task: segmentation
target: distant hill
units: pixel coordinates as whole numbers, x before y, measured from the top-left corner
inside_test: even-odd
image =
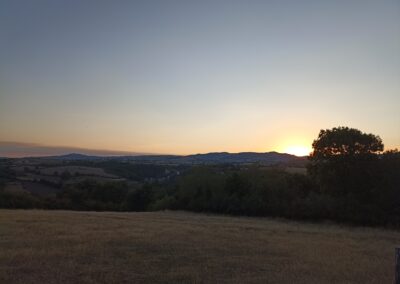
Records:
[[[104,159],[108,157],[100,156],[87,155],[76,153],[70,153],[70,154],[55,156],[41,157],[44,159],[48,159],[67,160],[95,160]]]
[[[51,159],[70,160],[116,160],[128,162],[164,164],[184,164],[188,165],[205,164],[246,164],[257,163],[265,165],[268,165],[284,163],[299,163],[307,161],[305,157],[299,157],[285,153],[271,152],[262,153],[250,152],[233,153],[223,152],[217,152],[215,153],[197,154],[184,156],[176,155],[151,155],[129,156],[114,156],[110,157],[98,156],[92,156],[75,153],[59,156],[46,157]]]

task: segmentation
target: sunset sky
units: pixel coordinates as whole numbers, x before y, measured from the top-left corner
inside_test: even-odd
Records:
[[[320,129],[347,126],[382,136],[386,149],[400,147],[400,1],[396,0],[327,0],[225,1],[221,0],[199,1],[148,0],[144,1],[57,0],[35,1],[6,0],[0,2],[0,122],[0,156],[11,155],[23,144],[25,148],[40,146],[43,153],[59,153],[76,148],[110,150],[102,153],[161,153],[184,154],[224,151],[234,152],[247,151],[265,152],[270,151],[298,153],[309,150]]]

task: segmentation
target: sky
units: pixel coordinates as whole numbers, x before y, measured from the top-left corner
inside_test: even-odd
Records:
[[[383,139],[386,149],[400,148],[400,1],[396,0],[299,0],[227,1],[222,0],[186,1],[52,0],[2,0],[0,4],[0,139],[0,156],[16,156],[24,149],[39,147],[42,154],[73,149],[100,149],[109,153],[152,153],[187,154],[225,151],[232,152],[251,151],[260,152],[275,151],[301,154],[311,150],[311,144],[320,130],[340,126],[347,126],[378,135]]]

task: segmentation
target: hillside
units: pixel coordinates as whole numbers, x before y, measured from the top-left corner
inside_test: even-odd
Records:
[[[300,165],[304,165],[306,161],[306,157],[299,157],[285,153],[271,152],[260,153],[254,152],[242,152],[238,153],[218,152],[213,153],[197,154],[183,156],[179,155],[143,155],[121,156],[93,156],[74,153],[64,155],[44,157],[41,159],[47,159],[70,161],[83,161],[104,160],[125,161],[141,163],[170,164],[183,164],[187,165],[210,164],[246,164],[257,163],[265,165],[284,164],[292,163]]]
[[[400,232],[366,228],[351,228],[320,224],[316,225],[263,218],[227,217],[179,212],[139,213],[110,213],[20,210],[0,210],[1,235],[0,250],[0,283],[7,283],[282,283],[391,283],[393,279],[394,248],[400,238]]]

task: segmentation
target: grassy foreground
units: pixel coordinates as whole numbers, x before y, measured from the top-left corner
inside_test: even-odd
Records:
[[[109,213],[21,210],[0,210],[0,283],[392,283],[394,274],[394,247],[400,243],[400,232],[366,228],[345,228],[333,225],[318,225],[258,218],[212,216],[182,212],[134,213]]]

